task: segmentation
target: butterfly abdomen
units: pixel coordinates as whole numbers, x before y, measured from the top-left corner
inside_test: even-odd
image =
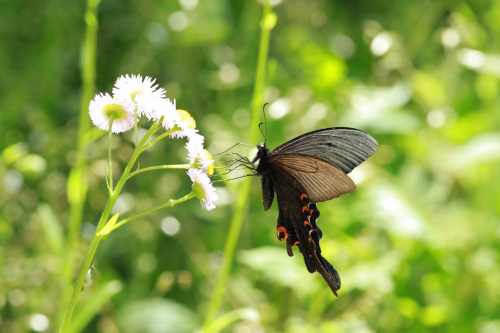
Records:
[[[268,157],[269,151],[265,144],[260,144],[258,147],[258,153],[252,162],[255,163],[256,161],[260,161],[256,169],[257,175],[261,176],[261,180],[263,196],[263,202],[264,210],[267,211],[271,207],[274,197],[274,188],[269,173],[269,166]]]
[[[271,206],[273,202],[274,196],[274,188],[271,180],[269,176],[267,175],[263,175],[261,179],[262,185],[263,198],[263,202],[264,210],[267,211]]]

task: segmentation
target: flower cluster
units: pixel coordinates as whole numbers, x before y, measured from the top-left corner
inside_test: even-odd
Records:
[[[204,147],[204,137],[198,133],[195,120],[186,110],[176,109],[176,102],[165,97],[166,91],[155,83],[155,79],[146,76],[143,80],[141,75],[126,75],[118,78],[115,84],[111,95],[102,93],[95,95],[89,106],[89,114],[94,125],[103,130],[111,130],[114,134],[128,131],[136,126],[137,119],[143,116],[161,125],[165,130],[170,132],[169,137],[174,138],[182,138],[187,137],[188,141],[186,145],[189,157],[189,167],[188,174],[193,182],[193,191],[196,196],[201,199],[202,207],[208,210],[215,208],[214,202],[218,197],[209,177],[214,173],[214,161],[211,155]]]

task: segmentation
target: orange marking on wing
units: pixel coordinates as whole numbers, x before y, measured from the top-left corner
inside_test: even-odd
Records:
[[[297,241],[292,245],[294,246],[298,246],[299,245],[299,241]]]
[[[317,232],[318,231],[316,228],[309,231],[309,236],[311,236],[312,232]]]
[[[307,194],[304,193],[300,195],[302,196],[300,197],[303,202],[304,200],[309,198]]]
[[[288,234],[285,227],[283,226],[279,226],[277,229],[277,236],[280,241],[286,240],[288,238]]]

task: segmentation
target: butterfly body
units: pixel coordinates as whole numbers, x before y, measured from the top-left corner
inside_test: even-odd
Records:
[[[321,229],[317,225],[317,220],[320,214],[316,204],[320,202],[330,200],[355,189],[355,185],[346,174],[370,156],[377,149],[377,142],[366,133],[356,129],[340,128],[329,128],[307,133],[289,141],[270,152],[264,143],[257,146],[258,152],[252,163],[260,162],[255,169],[257,175],[261,176],[264,209],[268,210],[272,205],[275,192],[277,197],[279,212],[277,226],[277,236],[280,241],[286,241],[287,252],[289,256],[293,256],[293,247],[297,245],[304,258],[305,264],[309,272],[319,272],[328,284],[335,295],[341,284],[339,275],[333,266],[322,256],[319,242],[322,237]]]

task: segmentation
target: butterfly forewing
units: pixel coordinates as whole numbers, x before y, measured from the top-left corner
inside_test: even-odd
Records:
[[[339,127],[323,129],[307,133],[287,142],[273,150],[268,156],[272,156],[286,154],[301,154],[313,156],[328,161],[346,173],[349,173],[354,168],[364,161],[376,151],[378,144],[370,135],[360,130],[350,128]]]

